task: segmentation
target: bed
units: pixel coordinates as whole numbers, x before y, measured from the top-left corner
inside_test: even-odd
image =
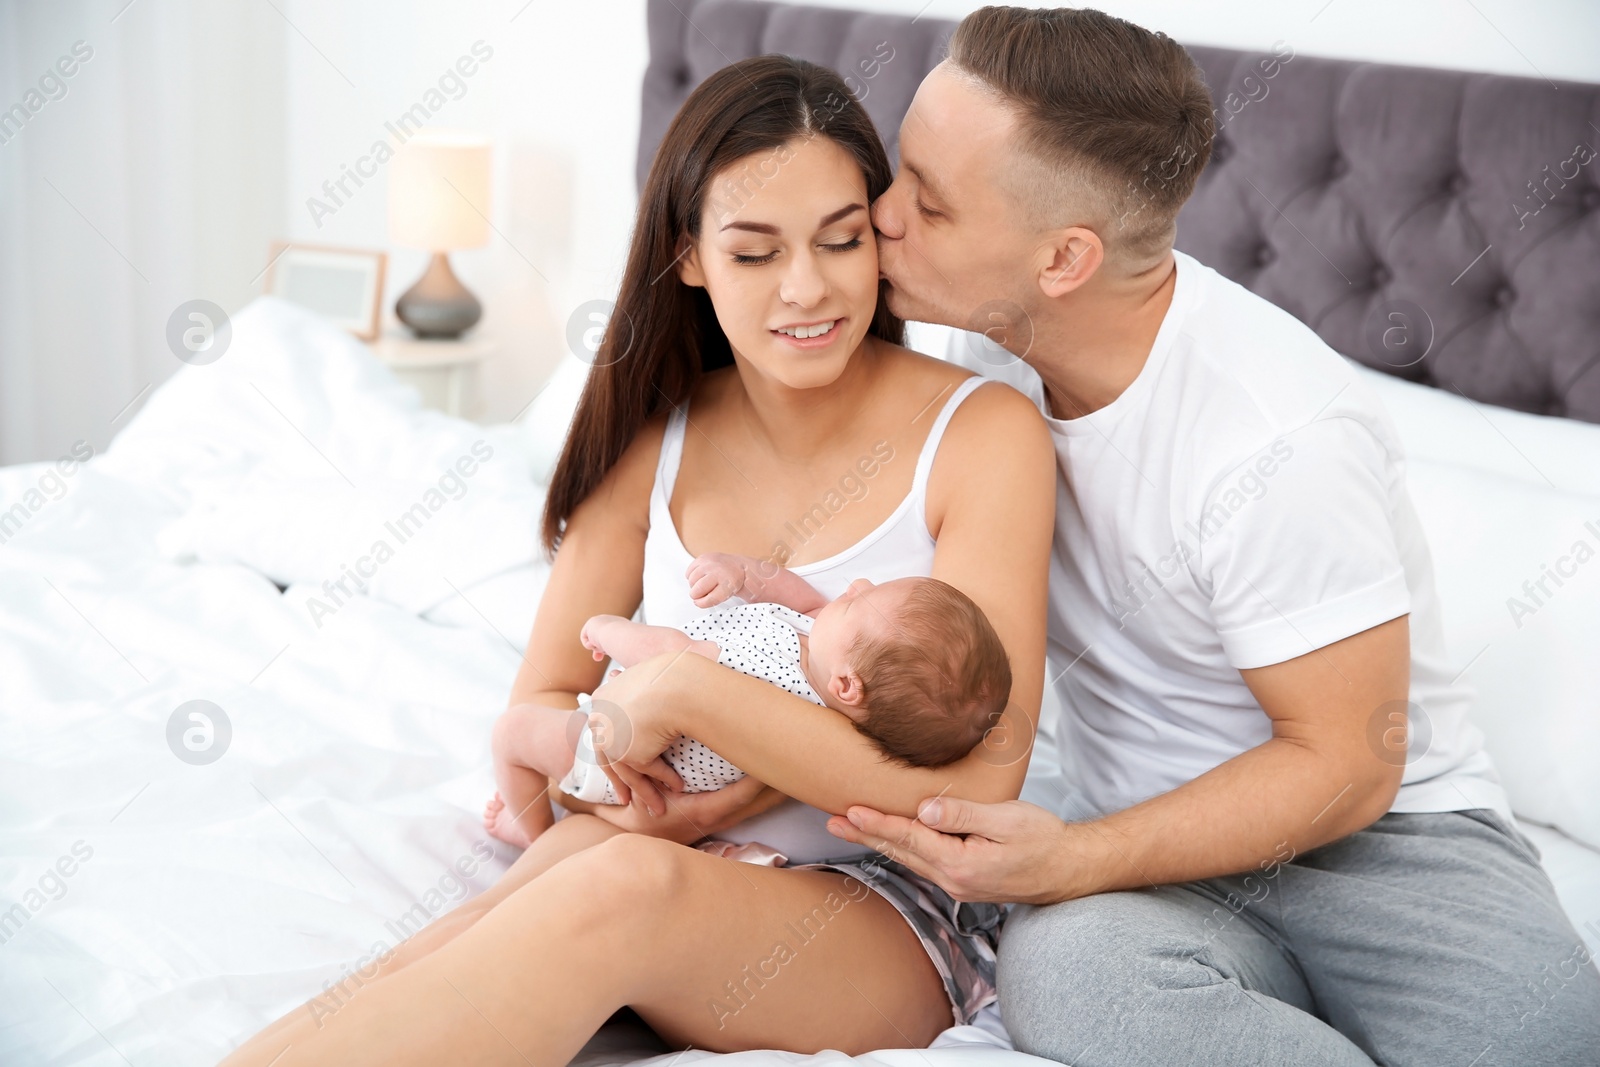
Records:
[[[63,442],[62,460],[0,469],[0,1063],[210,1065],[252,1032],[496,878],[512,855],[483,834],[478,815],[491,787],[487,733],[506,696],[547,575],[533,548],[542,490],[582,379],[582,363],[565,363],[519,422],[483,427],[427,410],[363,346],[295,307],[265,298],[237,314],[227,359],[182,370],[153,394],[103,456]],[[1213,163],[1181,220],[1180,246],[1302,317],[1343,353],[1367,365],[1407,442],[1413,493],[1433,546],[1453,654],[1479,695],[1476,713],[1518,812],[1581,935],[1600,952],[1600,712],[1600,562],[1567,565],[1579,540],[1600,537],[1600,191],[1588,166],[1531,208],[1524,185],[1561,166],[1600,115],[1600,89],[1588,86],[1292,57],[1266,80],[1259,55],[1193,48],[1227,117]],[[952,28],[949,22],[728,0],[651,0],[638,162],[642,174],[672,112],[695,84],[726,62],[770,50],[802,55],[850,74],[891,147],[900,114]],[[923,1050],[888,1050],[856,1059],[879,1065],[1024,1064],[993,1010]],[[580,1054],[582,1065],[693,1063],[712,1053],[669,1053],[647,1030],[619,1015]],[[1055,805],[1070,787],[1056,768],[1049,705],[1024,797]],[[1554,569],[1564,580],[1521,617],[1506,604]],[[752,1051],[729,1063],[771,1065],[844,1060]],[[975,351],[965,336],[922,333],[960,361]],[[859,65],[886,41],[895,57],[873,69]]]

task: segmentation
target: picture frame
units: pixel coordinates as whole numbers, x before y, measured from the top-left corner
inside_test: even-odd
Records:
[[[274,241],[263,291],[313,310],[366,342],[376,340],[381,329],[381,313],[388,254],[381,251],[306,244],[287,241]]]

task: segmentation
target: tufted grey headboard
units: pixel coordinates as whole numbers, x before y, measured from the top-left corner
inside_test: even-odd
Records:
[[[1346,356],[1397,375],[1514,409],[1600,421],[1600,86],[1298,56],[1286,41],[1275,56],[1191,46],[1217,104],[1218,133],[1210,162],[1179,219],[1178,247],[1296,315]],[[648,0],[650,59],[643,86],[638,172],[641,183],[670,119],[691,90],[711,72],[737,59],[780,51],[833,67],[862,99],[894,157],[899,124],[922,77],[941,60],[953,22],[745,0]]]

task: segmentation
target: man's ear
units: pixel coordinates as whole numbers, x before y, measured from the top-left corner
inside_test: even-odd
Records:
[[[682,254],[680,245],[680,257],[677,262],[677,272],[680,279],[684,284],[693,287],[704,288],[706,283],[704,273],[698,259],[698,247],[690,243],[688,253]],[[690,238],[684,237],[683,242],[688,243]]]
[[[1055,298],[1066,295],[1085,284],[1101,266],[1104,260],[1104,247],[1100,236],[1086,227],[1074,226],[1060,230],[1045,248],[1046,253],[1038,274],[1038,284],[1046,298]]]

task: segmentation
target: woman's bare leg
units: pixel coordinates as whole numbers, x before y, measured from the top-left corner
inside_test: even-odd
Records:
[[[679,976],[649,979],[647,990],[626,1002],[670,1045],[723,1052],[772,1048],[808,1054],[834,1048],[852,1056],[882,1048],[924,1048],[954,1020],[943,982],[911,927],[889,903],[857,879],[832,872],[779,870],[692,853],[678,860],[685,868],[685,895],[695,894],[695,908],[668,909],[651,920],[658,924],[678,924],[678,942],[664,948],[659,966],[669,968],[678,960]],[[736,926],[722,931],[715,924],[726,909],[740,918]]]
[[[912,931],[893,908],[859,882],[831,872],[793,871],[744,864],[639,835],[620,834],[572,856],[516,890],[446,945],[361,991],[320,1027],[267,1041],[260,1034],[226,1062],[237,1067],[381,1062],[399,1067],[442,1063],[564,1065],[618,1008],[630,1004],[667,1042],[721,1051],[763,1047],[813,1053],[829,1047],[853,1054],[884,1047],[925,1047],[952,1019],[941,981]]]
[[[594,815],[570,812],[537,838],[489,890],[461,904],[400,944],[380,971],[380,976],[392,973],[448,942],[517,890],[562,860],[624,831]]]
[[[572,812],[535,840],[489,890],[464,902],[397,946],[388,957],[377,964],[374,977],[363,979],[359,973],[346,980],[337,993],[324,993],[275,1021],[257,1034],[253,1041],[267,1042],[281,1048],[319,1030],[327,1017],[338,1010],[345,999],[424,957],[454,939],[512,893],[563,860],[624,831],[593,815]]]

